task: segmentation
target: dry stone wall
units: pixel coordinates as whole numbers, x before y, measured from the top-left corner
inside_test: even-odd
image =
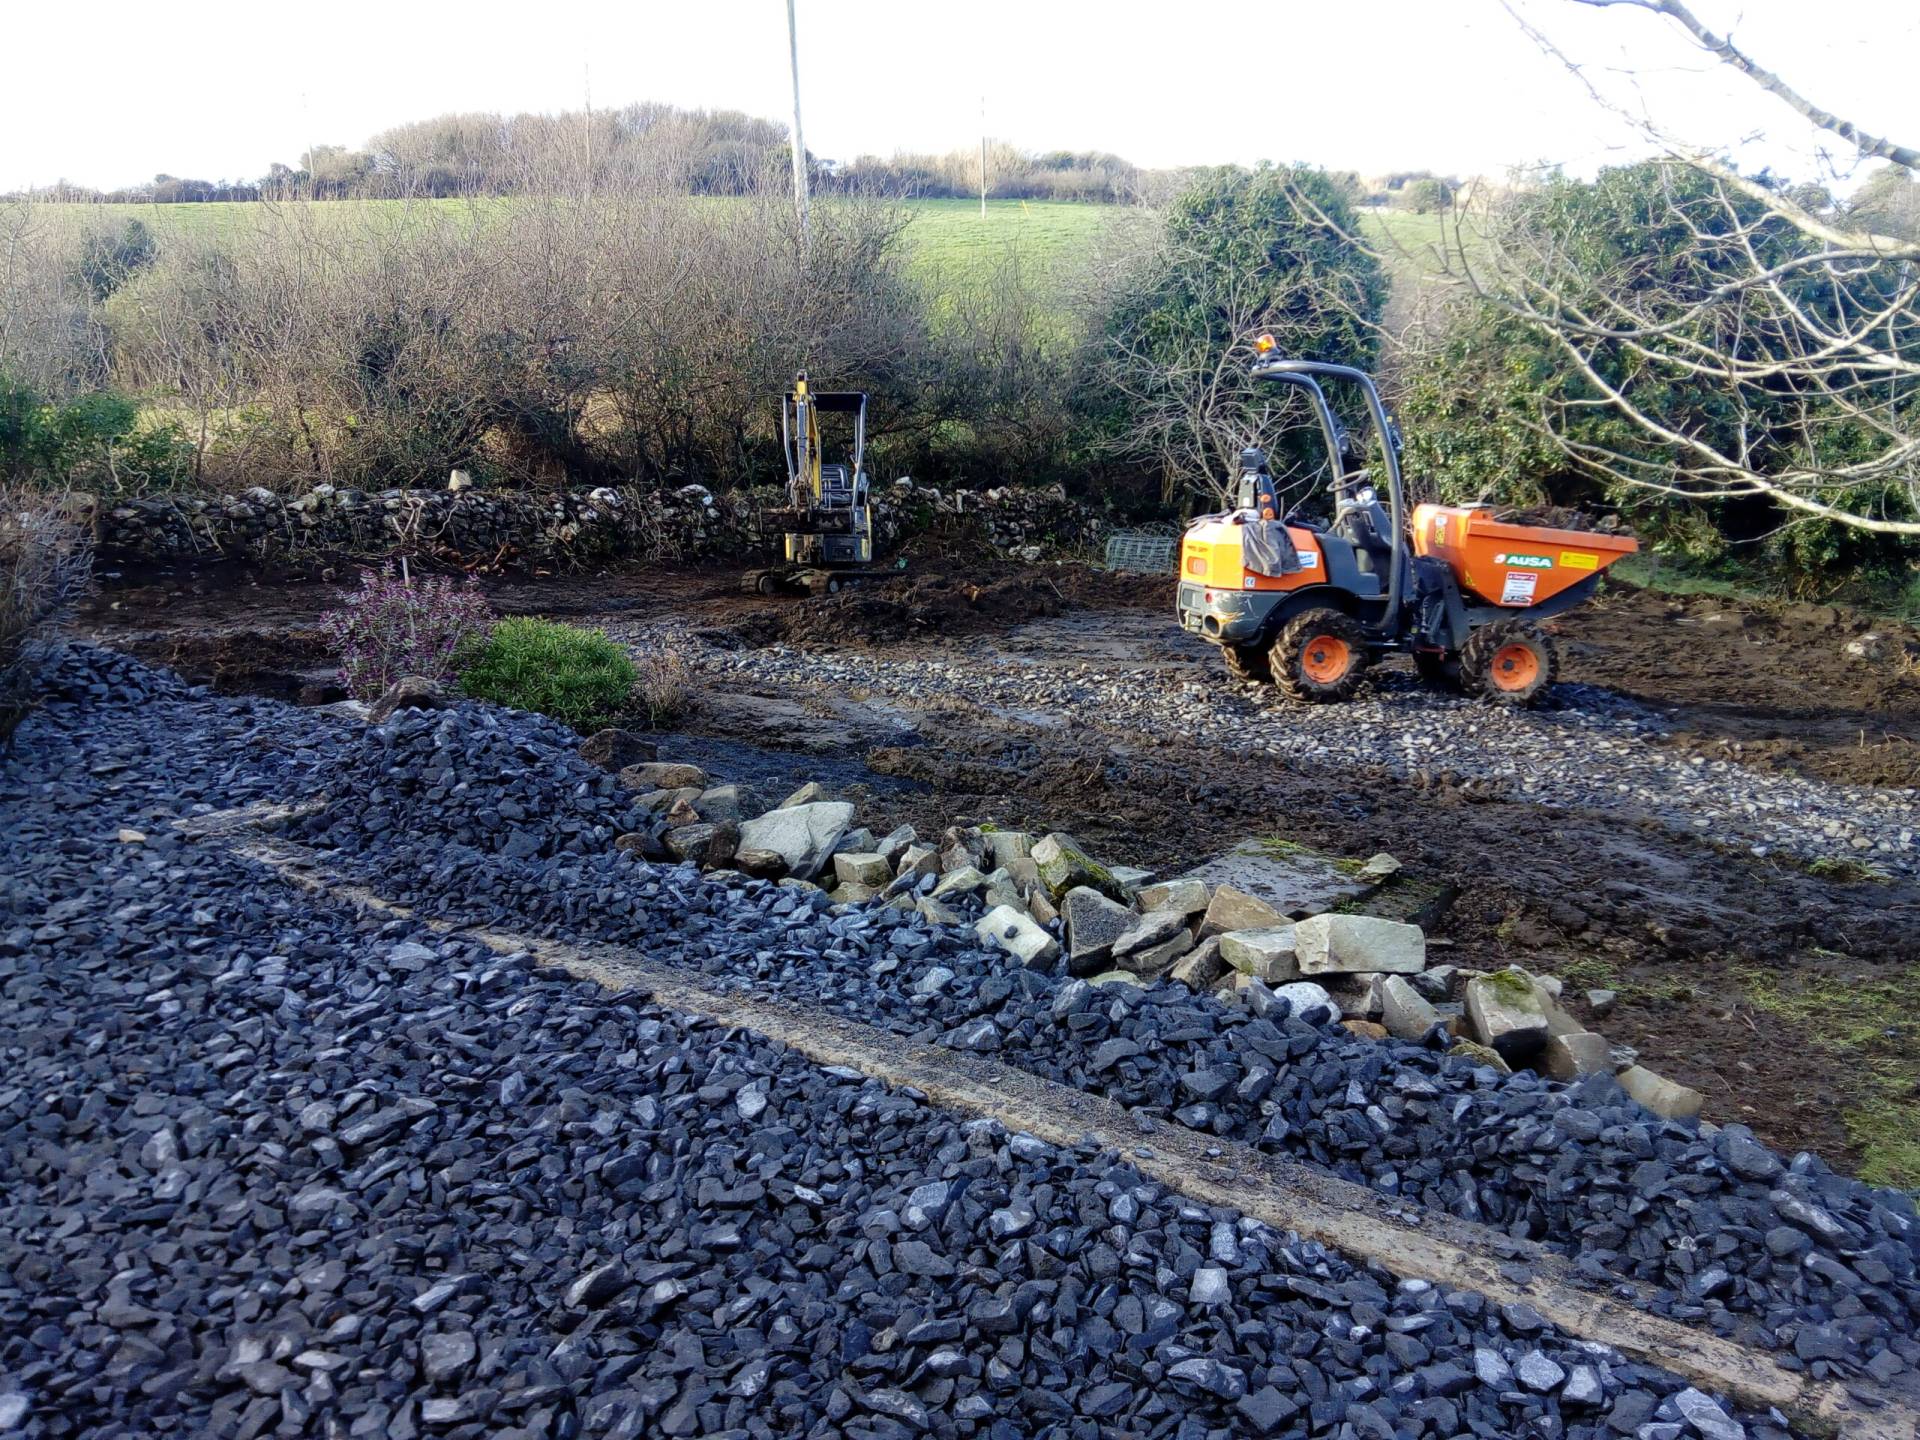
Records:
[[[166,564],[229,561],[288,568],[335,557],[375,559],[402,552],[465,565],[570,569],[618,560],[688,561],[771,557],[779,545],[782,492],[771,487],[715,493],[695,484],[668,491],[625,486],[546,491],[391,489],[377,492],[320,485],[299,497],[284,497],[262,488],[222,496],[77,497],[102,555],[115,560]],[[1100,512],[1067,496],[1061,488],[945,492],[902,480],[884,488],[876,499],[876,540],[883,555],[903,545],[1031,559],[1093,549],[1107,525]]]

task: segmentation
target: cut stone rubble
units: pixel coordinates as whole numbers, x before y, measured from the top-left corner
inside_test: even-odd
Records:
[[[1479,1042],[1495,1050],[1510,1065],[1525,1063],[1543,1050],[1548,1038],[1548,1024],[1542,998],[1525,972],[1510,968],[1491,975],[1475,976],[1467,981],[1465,989],[1466,1012]]]
[[[823,801],[784,806],[743,823],[740,828],[740,846],[779,853],[795,878],[810,879],[825,865],[835,846],[852,823],[855,808],[848,802]]]
[[[1381,973],[1416,973],[1425,968],[1425,939],[1418,926],[1359,914],[1320,914],[1301,920],[1295,928],[1299,972],[1303,975]]]
[[[1270,984],[1279,984],[1299,978],[1296,926],[1289,924],[1266,928],[1231,931],[1219,935],[1218,942],[1221,959],[1235,970]]]

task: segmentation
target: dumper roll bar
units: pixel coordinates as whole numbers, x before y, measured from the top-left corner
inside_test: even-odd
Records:
[[[1349,483],[1342,467],[1346,433],[1332,409],[1325,392],[1315,376],[1325,376],[1357,384],[1363,392],[1370,417],[1381,438],[1389,485],[1392,550],[1387,600],[1380,627],[1389,636],[1397,630],[1406,547],[1407,521],[1399,459],[1400,440],[1371,375],[1355,367],[1304,360],[1277,359],[1256,362],[1249,371],[1254,378],[1288,383],[1303,389],[1308,395],[1328,450],[1336,494]]]

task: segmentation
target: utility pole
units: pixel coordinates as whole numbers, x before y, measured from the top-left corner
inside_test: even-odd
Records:
[[[585,166],[584,189],[587,197],[591,198],[593,191],[593,118],[591,92],[590,63],[583,66],[583,79],[585,110]]]
[[[809,204],[807,167],[801,120],[800,80],[799,76],[795,0],[787,0],[793,92],[792,162],[796,210],[799,221],[803,252],[809,245]]]
[[[980,162],[980,216],[984,220],[987,214],[987,144],[984,93],[980,101],[981,121]]]

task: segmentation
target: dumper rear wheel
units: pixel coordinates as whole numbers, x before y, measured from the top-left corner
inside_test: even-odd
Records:
[[[1220,650],[1228,672],[1234,679],[1245,682],[1264,683],[1271,681],[1273,677],[1269,656],[1266,650],[1256,646],[1223,645]]]
[[[1363,629],[1352,617],[1331,608],[1315,608],[1302,613],[1286,624],[1268,654],[1274,681],[1280,690],[1290,698],[1315,704],[1348,700],[1359,687],[1370,658]]]
[[[1467,692],[1495,704],[1520,707],[1531,705],[1557,681],[1558,659],[1552,640],[1534,625],[1522,620],[1497,621],[1475,631],[1462,648],[1460,664],[1462,686]]]

